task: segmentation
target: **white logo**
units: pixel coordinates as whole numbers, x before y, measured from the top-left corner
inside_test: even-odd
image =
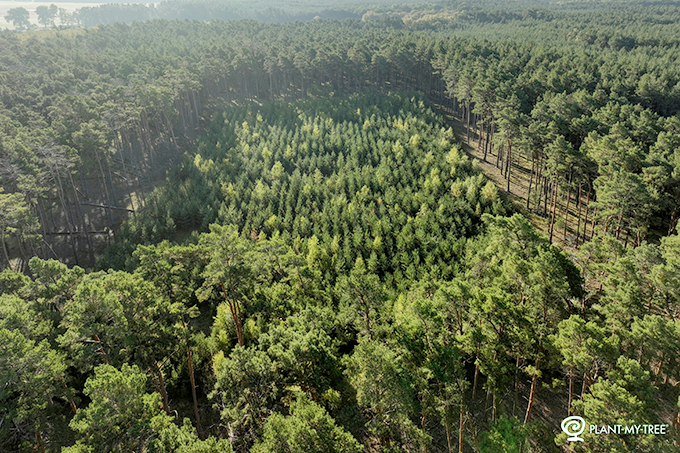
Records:
[[[584,438],[577,437],[584,432],[586,427],[585,421],[582,417],[576,416],[571,416],[566,418],[562,421],[561,426],[562,431],[568,435],[568,441],[576,442],[578,441],[583,442]]]

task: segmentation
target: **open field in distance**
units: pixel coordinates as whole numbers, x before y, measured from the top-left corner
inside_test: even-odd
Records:
[[[92,7],[111,2],[48,2],[38,1],[34,2],[28,1],[0,1],[0,29],[14,29],[13,23],[9,23],[5,20],[5,16],[10,9],[19,7],[23,7],[29,11],[30,15],[30,22],[37,27],[41,27],[38,23],[38,18],[36,12],[36,8],[41,5],[49,6],[52,3],[56,5],[60,8],[64,8],[70,13],[71,13],[80,8],[87,7]],[[55,24],[60,25],[58,18]],[[132,3],[142,3],[133,1]]]

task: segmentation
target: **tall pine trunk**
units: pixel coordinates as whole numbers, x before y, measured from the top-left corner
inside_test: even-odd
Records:
[[[524,425],[530,420],[534,403],[535,402],[536,388],[538,380],[538,373],[540,360],[540,356],[536,361],[535,367],[537,371],[533,375],[528,404],[526,413],[524,421]],[[539,350],[539,356],[541,351]]]
[[[512,156],[511,143],[509,139],[508,142],[508,147],[506,164],[506,168],[507,188],[507,192],[510,193],[511,176]]]
[[[574,377],[572,372],[570,370],[569,375],[569,385],[568,406],[568,416],[572,416],[572,409],[571,411],[573,397]]]
[[[549,241],[552,243],[556,215],[557,197],[558,193],[557,180],[555,177],[553,184],[553,203],[551,220],[550,225]]]
[[[530,207],[530,198],[532,186],[532,184],[534,177],[534,172],[536,164],[534,157],[532,153],[532,165],[530,175],[530,179],[527,193],[526,202],[526,209],[528,210]]]
[[[566,197],[565,218],[565,223],[563,235],[563,239],[566,243],[567,236],[568,224],[569,210],[571,194],[571,187],[573,174],[574,173],[570,172],[568,188]]]
[[[196,419],[196,427],[199,438],[203,439],[204,437],[202,427],[200,420],[200,415],[198,407],[195,378],[193,366],[193,362],[192,351],[187,340],[187,354],[192,394],[193,403],[194,415]]]
[[[460,409],[459,432],[459,440],[458,453],[463,453],[464,439],[464,430],[465,410],[465,406],[464,397],[461,393]]]

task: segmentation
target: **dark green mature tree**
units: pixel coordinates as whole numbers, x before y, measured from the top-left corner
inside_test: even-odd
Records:
[[[426,416],[433,415],[440,420],[445,430],[448,452],[462,451],[464,444],[464,430],[466,415],[468,410],[465,400],[465,393],[469,385],[465,377],[462,351],[465,347],[463,338],[469,329],[469,320],[468,313],[471,288],[465,281],[457,280],[431,285],[424,283],[413,289],[408,295],[399,297],[395,304],[395,325],[410,353],[408,365],[414,375],[420,377],[416,387],[422,407],[423,424]],[[458,416],[458,442],[455,446],[454,422]]]
[[[648,366],[653,373],[657,382],[667,383],[669,379],[676,379],[680,374],[680,366],[676,352],[680,346],[680,325],[678,320],[667,320],[657,315],[645,315],[642,319],[636,318],[631,327],[630,335],[626,339],[625,346],[629,356],[637,356],[642,364]]]
[[[135,273],[139,275],[145,280],[153,283],[160,296],[171,302],[182,304],[183,308],[189,308],[180,320],[184,332],[178,334],[182,337],[186,349],[187,367],[193,402],[194,416],[198,433],[202,435],[202,428],[198,400],[195,368],[197,364],[194,356],[196,340],[201,337],[196,335],[189,318],[198,313],[194,306],[196,301],[195,292],[203,282],[201,275],[207,261],[205,254],[202,249],[194,245],[183,246],[173,245],[165,241],[154,246],[139,246],[134,253],[134,257],[139,260],[140,264]],[[198,357],[205,362],[209,361],[209,357]]]
[[[28,451],[35,449],[43,453],[57,440],[54,436],[55,420],[59,420],[60,412],[59,401],[70,401],[72,391],[66,385],[68,381],[64,354],[52,348],[47,340],[36,342],[27,337],[18,330],[10,330],[0,326],[0,407],[3,422],[0,428],[0,442],[15,451],[22,450]],[[4,322],[12,322],[11,318],[4,318]]]
[[[214,291],[220,295],[228,306],[235,330],[239,346],[244,346],[243,321],[245,304],[252,288],[255,270],[251,266],[251,258],[254,243],[241,237],[237,227],[233,225],[222,226],[218,225],[211,225],[211,233],[202,236],[200,246],[206,248],[210,255],[210,260],[206,266],[203,275],[205,279],[204,284],[197,293],[199,300],[206,300],[213,296]]]
[[[193,312],[180,302],[173,302],[161,296],[154,285],[137,275],[119,272],[89,274],[78,287],[73,296],[64,306],[60,327],[66,330],[58,339],[58,343],[69,352],[70,361],[81,373],[87,373],[100,364],[120,366],[126,363],[135,364],[150,372],[162,400],[165,411],[170,414],[169,404],[162,367],[164,363],[180,346],[177,341],[185,336],[182,321],[188,318]]]
[[[236,451],[246,451],[263,432],[266,419],[270,416],[273,409],[273,405],[282,390],[280,380],[275,365],[267,353],[252,346],[244,347],[237,345],[227,357],[220,351],[214,357],[214,366],[216,382],[214,392],[210,395],[216,400],[222,419],[228,430],[238,437]]]
[[[227,355],[221,351],[214,356],[214,368],[217,381],[212,396],[217,399],[223,420],[235,433],[239,433],[238,449],[249,448],[263,433],[264,421],[271,415],[287,388],[294,387],[301,389],[314,401],[333,406],[337,404],[338,392],[333,388],[341,374],[338,361],[337,341],[332,339],[327,332],[333,326],[331,310],[309,307],[277,325],[271,326],[267,332],[258,336],[258,343],[244,348],[237,344]]]
[[[504,169],[501,167],[501,172],[505,177],[507,181],[506,189],[509,193],[511,189],[512,167],[516,158],[513,154],[513,148],[521,139],[520,125],[524,122],[522,117],[516,114],[520,106],[520,102],[516,95],[504,102],[501,109],[499,105],[499,110],[496,114],[497,118],[496,120],[499,130],[495,135],[496,139],[500,144],[500,147],[505,149],[505,162]]]
[[[157,392],[151,393],[146,392],[148,377],[137,367],[124,364],[120,370],[108,365],[100,365],[86,382],[84,392],[90,400],[89,406],[79,411],[70,424],[78,434],[78,439],[75,445],[61,450],[66,453],[109,452],[152,451],[162,453],[205,453],[232,452],[231,446],[227,440],[216,440],[212,437],[202,441],[195,434],[187,419],[181,428],[173,424],[172,418],[163,411],[160,397]]]
[[[11,267],[11,263],[9,251],[11,247],[17,249],[23,258],[26,262],[30,253],[27,247],[38,238],[37,234],[40,227],[38,219],[27,204],[24,197],[21,193],[5,193],[0,187],[0,247],[2,248],[3,266]]]
[[[337,342],[328,333],[332,326],[329,321],[333,319],[332,311],[325,309],[317,309],[310,307],[295,315],[290,316],[282,323],[273,327],[259,337],[259,347],[271,357],[273,366],[280,378],[287,386],[296,385],[309,394],[314,401],[321,401],[332,392],[332,385],[337,381],[341,374],[338,361]]]
[[[341,301],[340,311],[342,316],[362,334],[370,339],[374,337],[376,329],[380,322],[380,309],[384,304],[386,296],[383,286],[377,276],[367,271],[363,259],[359,257],[349,275],[340,277],[337,284],[336,292],[340,295]]]
[[[169,424],[169,417],[162,412],[160,398],[157,393],[146,393],[147,377],[138,367],[125,364],[119,370],[110,365],[101,365],[96,368],[94,374],[87,380],[84,391],[91,401],[87,407],[78,411],[76,416],[71,422],[71,427],[80,435],[77,444],[66,449],[68,453],[96,451],[110,452],[141,451],[149,450],[158,436],[156,429],[157,425]]]
[[[563,181],[562,178],[566,175],[571,178],[570,171],[573,164],[574,154],[574,150],[571,144],[562,136],[557,136],[546,148],[546,171],[547,175],[552,181],[551,189],[550,212],[551,219],[549,229],[549,238],[551,242],[553,241],[555,223],[557,219],[557,207],[558,195],[560,188],[565,186],[572,181]]]
[[[574,401],[574,413],[583,416],[587,422],[598,426],[619,424],[623,426],[639,423],[639,419],[652,423],[658,423],[657,401],[653,398],[655,389],[652,383],[649,371],[645,370],[638,361],[621,356],[618,360],[615,367],[608,374],[607,378],[602,377],[590,387],[589,393],[583,396],[583,401]],[[583,436],[585,440],[583,450],[589,452],[606,450],[611,451],[665,451],[666,446],[658,441],[653,434],[633,436],[600,436],[584,432]],[[562,434],[556,438],[556,443],[561,444],[561,440],[566,436]]]
[[[68,301],[72,300],[78,287],[85,277],[85,270],[77,266],[70,268],[66,265],[56,260],[44,260],[34,257],[29,262],[29,267],[33,276],[33,281],[28,286],[31,296],[35,298],[35,308],[41,316],[51,320],[55,328],[59,326],[62,318],[65,305]],[[62,333],[62,331],[55,329],[53,334]]]
[[[114,364],[119,366],[129,361],[145,367],[150,366],[157,360],[163,360],[174,347],[173,341],[181,328],[181,316],[187,311],[182,304],[167,301],[159,296],[154,286],[137,275],[133,275],[122,272],[113,272],[108,274],[96,273],[90,274],[78,287],[71,300],[66,303],[61,325],[67,330],[58,341],[68,349],[75,365],[84,371],[90,370],[95,366],[102,363]]]
[[[572,416],[572,406],[575,382],[577,378],[582,378],[582,386],[580,394],[581,400],[585,396],[588,386],[594,382],[611,367],[618,355],[617,347],[620,340],[615,334],[608,338],[605,329],[594,322],[587,322],[578,315],[573,315],[559,323],[557,332],[552,339],[555,347],[562,355],[562,361],[568,380],[569,397],[567,408],[567,414]]]
[[[680,246],[680,237],[677,233],[661,239],[660,249],[664,262],[654,266],[651,271],[650,279],[654,289],[655,298],[658,302],[654,305],[663,313],[665,319],[671,318],[675,320],[680,319],[680,254],[678,250]]]
[[[360,443],[349,433],[337,425],[323,407],[308,399],[304,393],[301,392],[293,396],[294,400],[290,403],[288,416],[277,413],[270,416],[265,423],[263,435],[250,451],[257,453],[297,453],[318,452],[341,453],[359,453],[364,450]]]
[[[487,392],[496,392],[509,377],[509,368],[503,356],[504,351],[512,350],[515,360],[515,386],[517,390],[517,372],[524,360],[523,370],[533,378],[525,418],[525,423],[530,420],[542,367],[549,361],[551,345],[550,336],[556,332],[558,323],[565,318],[573,297],[578,295],[580,280],[575,268],[561,252],[536,233],[528,222],[520,214],[509,218],[484,216],[489,231],[471,250],[468,275],[480,288],[471,308],[471,313],[482,340],[478,359],[483,372],[488,373]]]
[[[651,212],[651,198],[641,177],[633,173],[622,171],[617,171],[611,175],[601,176],[594,181],[594,186],[598,194],[597,202],[593,202],[593,208],[597,210],[595,218],[602,226],[604,233],[612,232],[618,240],[623,232],[633,235],[635,244],[639,246],[647,235],[649,219]]]
[[[366,427],[369,433],[375,437],[385,451],[401,451],[418,452],[430,442],[429,436],[414,424],[411,418],[416,410],[414,396],[415,377],[405,366],[401,351],[393,346],[363,337],[355,348],[353,354],[345,359],[345,374],[356,391],[358,404],[365,412],[368,419]]]

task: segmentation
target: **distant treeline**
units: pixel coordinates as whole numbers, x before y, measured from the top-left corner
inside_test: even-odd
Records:
[[[259,9],[223,2],[199,1],[168,1],[157,4],[106,4],[98,6],[81,8],[74,12],[74,17],[80,25],[88,27],[100,24],[113,24],[119,22],[124,23],[157,19],[178,20],[197,20],[201,21],[218,20],[231,20],[250,19],[265,22],[289,22],[298,20],[307,21],[316,17],[329,18],[340,20],[350,18],[361,18],[361,14],[353,11],[323,8],[312,12],[296,12],[269,6]]]

